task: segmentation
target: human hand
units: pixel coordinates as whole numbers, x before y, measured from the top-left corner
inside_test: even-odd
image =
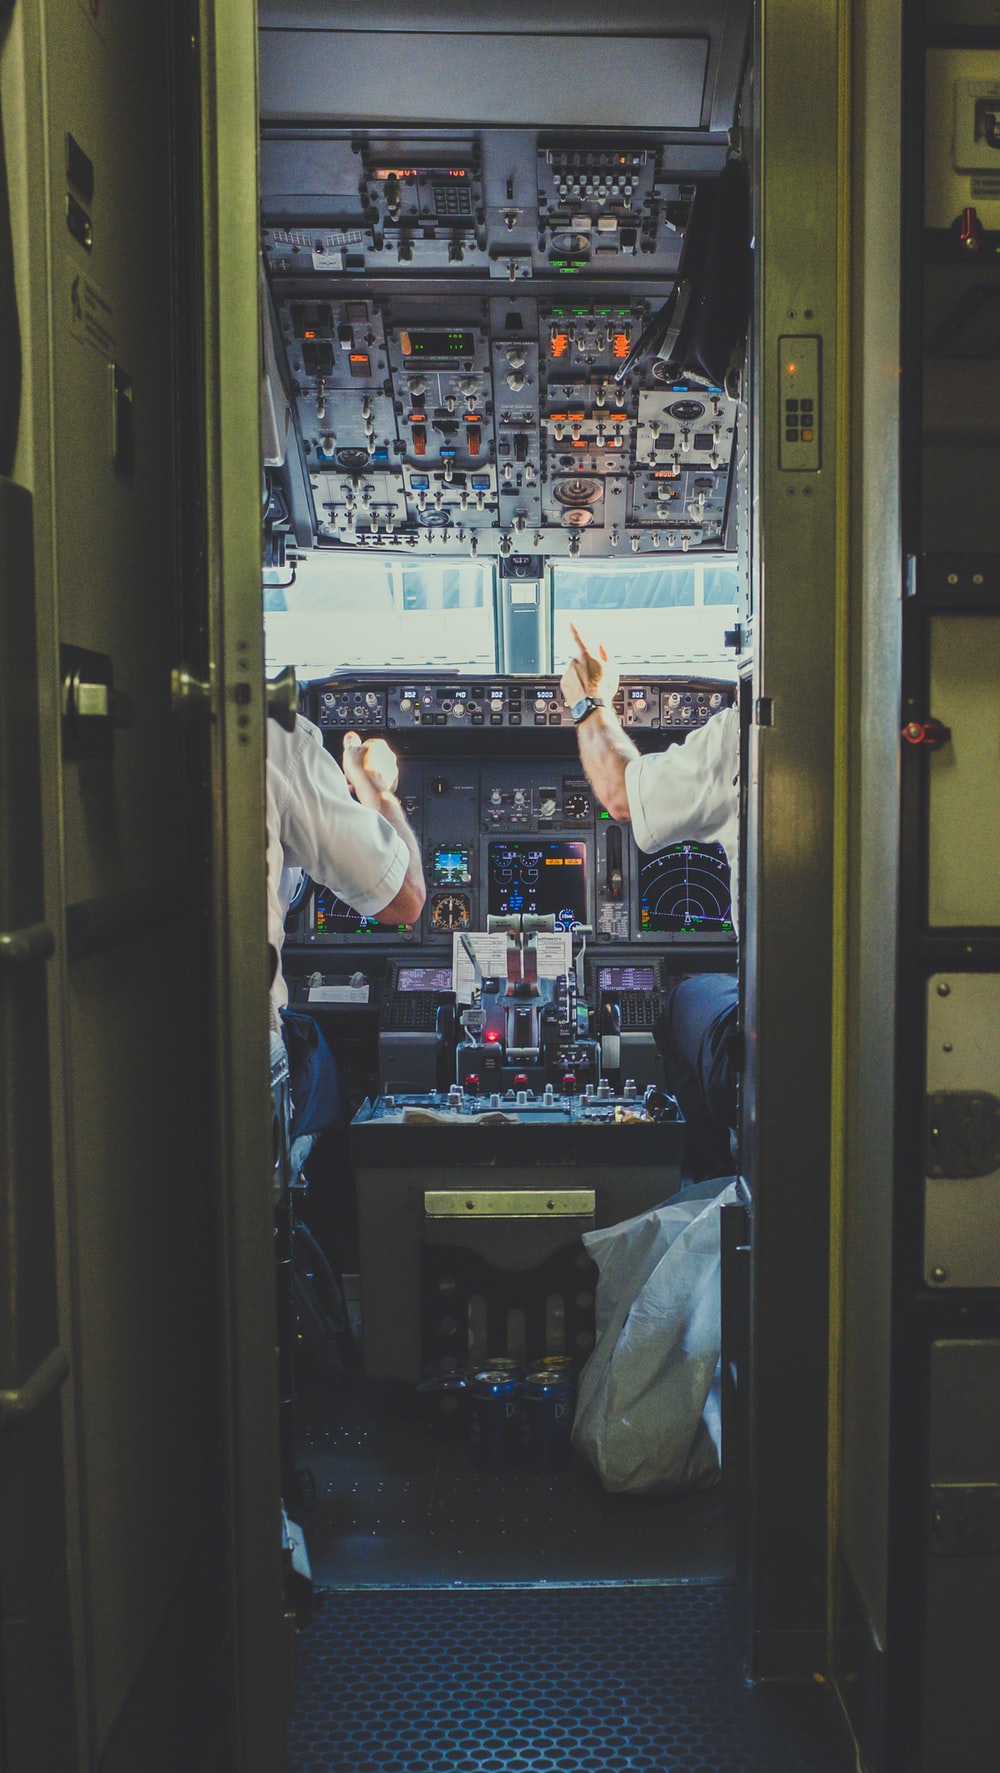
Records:
[[[571,631],[578,650],[576,655],[566,667],[561,679],[561,690],[565,703],[570,706],[584,696],[601,696],[610,704],[617,688],[617,674],[609,665],[608,655],[602,643],[595,654],[589,650],[575,625],[571,624]]]
[[[343,767],[345,776],[359,799],[369,804],[381,793],[394,791],[398,782],[398,759],[384,738],[376,738],[362,741],[358,733],[352,730],[344,734],[343,749]]]

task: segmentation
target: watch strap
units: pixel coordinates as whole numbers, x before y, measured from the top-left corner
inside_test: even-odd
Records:
[[[572,714],[574,724],[578,726],[584,720],[594,711],[605,706],[604,698],[587,696],[573,705]]]

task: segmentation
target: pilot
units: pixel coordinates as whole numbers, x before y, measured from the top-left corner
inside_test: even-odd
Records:
[[[680,840],[722,844],[729,862],[734,910],[738,905],[739,734],[737,707],[727,708],[690,733],[684,741],[657,753],[641,754],[621,726],[611,706],[617,683],[602,644],[594,654],[572,625],[577,652],[564,671],[560,688],[577,727],[581,763],[596,796],[615,820],[631,823],[639,849],[648,854]],[[686,1121],[686,1160],[693,1180],[731,1170],[731,1134],[736,1125],[737,981],[731,973],[710,972],[678,978],[668,983],[661,1013],[653,1032],[665,1065],[667,1088],[676,1096]]]
[[[304,873],[342,898],[358,912],[389,925],[414,923],[424,904],[426,892],[419,847],[395,792],[398,779],[398,762],[388,743],[379,738],[363,741],[354,730],[344,733],[342,768],[324,747],[320,730],[300,715],[290,734],[273,720],[268,720],[266,801],[267,831],[268,940],[277,957],[271,989],[272,1021],[289,999],[280,964],[285,915]]]

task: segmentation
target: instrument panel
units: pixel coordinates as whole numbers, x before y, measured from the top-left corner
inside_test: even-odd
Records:
[[[421,729],[535,729],[552,727],[572,730],[572,719],[560,691],[558,678],[455,679],[421,674],[408,679],[382,680],[370,676],[344,677],[310,687],[309,713],[320,728],[403,734]],[[643,680],[631,678],[621,680],[612,702],[619,719],[626,729],[680,734],[702,724],[733,700],[733,686],[725,682],[689,679]]]
[[[587,944],[650,948],[735,945],[728,863],[720,846],[681,841],[647,857],[637,850],[629,829],[609,817],[596,800],[578,761],[576,735],[555,680],[496,679],[464,683],[422,679],[360,677],[329,680],[309,686],[306,710],[322,729],[333,755],[339,752],[339,733],[348,728],[388,737],[400,757],[399,797],[421,845],[428,900],[414,928],[387,929],[320,887],[289,923],[285,954],[334,948],[409,950],[409,959],[439,966],[450,956],[455,932],[485,929],[487,917],[523,913],[553,916],[557,928],[587,930]],[[735,686],[721,681],[628,679],[620,685],[615,705],[642,749],[656,748],[709,719],[733,700]]]

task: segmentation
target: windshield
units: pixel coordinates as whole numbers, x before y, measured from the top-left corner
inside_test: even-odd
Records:
[[[591,644],[604,643],[620,668],[735,676],[735,661],[724,637],[737,623],[740,601],[739,572],[735,557],[587,563],[553,562],[545,576],[549,597],[524,599],[522,586],[500,581],[493,561],[413,561],[384,553],[308,550],[282,573],[268,574],[264,592],[267,667],[270,674],[291,663],[302,682],[345,670],[423,667],[476,676],[505,668],[498,655],[496,598],[507,589],[515,601],[538,602],[538,621],[549,629],[540,636],[539,653],[559,672],[574,649],[569,625],[574,622]]]

